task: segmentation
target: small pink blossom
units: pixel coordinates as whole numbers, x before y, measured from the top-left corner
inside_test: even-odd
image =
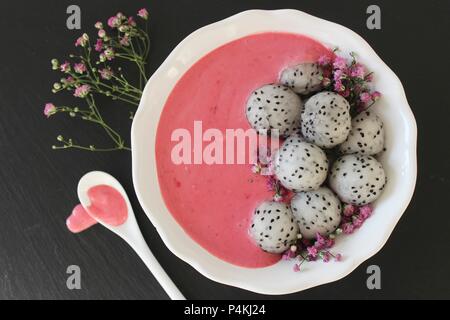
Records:
[[[326,251],[325,253],[324,251],[322,258],[323,262],[328,263],[330,261],[331,257],[331,256],[330,252]]]
[[[129,37],[125,35],[126,36],[123,36],[120,40],[120,44],[124,46],[129,46],[130,42],[129,44]]]
[[[136,27],[136,23],[133,17],[131,15],[128,19],[128,23],[129,25],[134,27],[135,25]]]
[[[101,52],[103,48],[103,43],[102,39],[97,39],[95,46],[95,50],[98,52]]]
[[[74,70],[76,73],[83,74],[85,71],[86,73],[86,67],[84,63],[78,63],[74,65]]]
[[[368,218],[372,215],[373,209],[371,205],[366,205],[361,207],[360,208],[359,215],[362,219],[366,220]]]
[[[137,15],[145,20],[149,19],[148,18],[148,13],[147,9],[143,8],[139,10]]]
[[[71,69],[70,63],[67,61],[65,62],[64,63],[60,65],[60,69],[61,71],[66,73],[70,71]]]
[[[89,85],[85,84],[85,85],[80,86],[75,89],[75,93],[74,94],[75,97],[83,98],[85,97],[89,94],[90,90],[91,89]]]
[[[365,104],[369,103],[372,99],[371,95],[367,92],[364,92],[360,94],[360,99],[363,104]]]
[[[98,32],[98,37],[100,38],[104,38],[106,35],[106,31],[104,29],[100,29]]]
[[[79,46],[84,47],[86,46],[89,40],[89,37],[86,33],[84,34],[76,40],[75,45],[77,47]]]
[[[120,24],[120,20],[116,17],[118,16],[113,16],[109,18],[107,23],[109,27],[114,28],[118,27]]]
[[[357,217],[353,220],[353,224],[354,228],[359,228],[363,225],[364,221],[364,219],[363,219],[359,216]]]
[[[364,79],[365,69],[363,65],[358,63],[354,65],[351,70],[351,76],[357,78]]]
[[[345,234],[352,234],[354,231],[354,227],[352,223],[345,223],[342,225],[342,229],[344,233]]]
[[[296,272],[300,272],[301,271],[300,266],[299,264],[295,264],[293,267],[293,271]]]
[[[70,85],[74,83],[75,81],[73,77],[69,76],[69,77],[62,79],[61,82],[66,85]]]
[[[336,81],[335,80],[334,89],[337,92],[343,92],[345,89],[345,87],[340,80]]]
[[[103,29],[103,23],[99,21],[97,22],[96,22],[94,26],[95,26],[96,29]]]
[[[294,258],[296,254],[295,252],[289,249],[288,251],[287,249],[287,251],[283,253],[282,258],[284,260],[290,260]]]
[[[347,67],[347,63],[346,59],[345,59],[341,57],[337,56],[334,61],[333,63],[333,67],[336,69],[345,69]]]
[[[340,254],[336,254],[335,256],[335,260],[339,262],[340,261],[342,261],[342,255]]]
[[[339,81],[345,78],[346,76],[346,70],[344,69],[338,69],[334,71],[333,77],[335,81]]]
[[[102,79],[109,80],[111,79],[114,73],[113,72],[110,68],[104,68],[100,70],[99,71],[100,75]]]
[[[114,52],[113,48],[107,48],[103,53],[106,59],[110,61],[114,59],[115,52]]]
[[[316,249],[320,250],[324,248],[326,244],[326,238],[321,235],[320,233],[316,233],[316,241],[314,245],[315,248],[316,246]]]
[[[318,63],[321,66],[326,66],[330,64],[331,63],[331,59],[330,56],[326,55],[324,55],[320,57],[319,56]]]
[[[380,99],[381,97],[381,93],[377,91],[376,91],[372,93],[371,96],[373,101],[376,101]]]
[[[311,247],[307,247],[307,251],[309,256],[312,258],[316,258],[318,254],[318,249],[314,246],[309,246]]]
[[[356,206],[355,206],[351,204],[346,204],[344,207],[343,214],[344,212],[344,216],[350,217],[351,216],[356,212]]]
[[[54,104],[52,103],[46,103],[44,109],[44,114],[47,118],[54,114],[56,112],[56,108]]]

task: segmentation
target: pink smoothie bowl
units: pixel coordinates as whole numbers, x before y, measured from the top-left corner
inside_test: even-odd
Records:
[[[138,110],[135,115],[131,131],[134,187],[141,205],[166,245],[175,255],[189,264],[206,277],[217,282],[264,294],[288,294],[341,279],[350,273],[362,263],[381,250],[405,211],[414,193],[417,173],[416,145],[417,129],[415,118],[408,104],[402,84],[396,75],[380,58],[363,38],[352,31],[342,26],[296,10],[249,10],[204,27],[192,33],[176,47],[147,83]],[[282,260],[270,266],[261,268],[245,268],[223,261],[207,251],[188,235],[168,210],[162,195],[157,172],[156,145],[157,130],[162,111],[171,92],[182,76],[200,59],[215,49],[236,39],[263,32],[279,32],[299,34],[312,38],[329,48],[338,47],[343,55],[352,52],[356,53],[359,61],[375,74],[374,87],[384,95],[373,110],[384,122],[386,137],[385,145],[386,150],[379,158],[389,179],[382,196],[376,200],[374,215],[353,235],[337,237],[335,250],[345,256],[341,262],[309,262],[301,272],[292,272],[292,262]]]

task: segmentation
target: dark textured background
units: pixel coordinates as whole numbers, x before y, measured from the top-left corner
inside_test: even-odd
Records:
[[[448,42],[450,2],[429,0],[420,3],[409,1],[263,1],[182,1],[178,0],[132,1],[128,0],[76,1],[39,1],[9,0],[0,2],[0,209],[0,299],[166,299],[165,295],[143,264],[124,242],[105,229],[97,227],[79,235],[70,234],[65,227],[65,219],[76,202],[76,183],[83,173],[95,169],[108,171],[120,180],[128,191],[148,245],[187,298],[202,299],[268,298],[212,282],[170,253],[142,211],[133,193],[131,174],[131,154],[126,152],[100,154],[71,151],[52,151],[50,147],[59,133],[85,141],[103,142],[95,130],[61,116],[51,120],[44,120],[42,109],[45,102],[76,102],[65,94],[54,96],[50,93],[51,84],[60,76],[50,70],[50,57],[64,58],[72,49],[74,40],[81,32],[68,30],[65,26],[67,6],[72,3],[80,5],[82,10],[82,30],[93,32],[92,24],[98,19],[104,20],[118,10],[130,15],[145,5],[150,10],[152,47],[149,66],[152,73],[181,39],[196,29],[244,10],[254,8],[295,8],[349,27],[364,37],[401,79],[418,123],[419,131],[418,151],[419,173],[415,197],[383,250],[342,280],[296,294],[274,298],[310,299],[361,298],[450,298],[449,215],[448,205],[450,181],[448,135],[450,108]],[[382,30],[370,31],[365,26],[367,6],[374,2],[382,8]],[[380,265],[382,272],[382,291],[369,291],[366,287],[366,267],[372,264]],[[66,287],[66,267],[73,263],[82,268],[82,290],[69,291]],[[124,133],[131,123],[126,119],[127,110],[109,115],[118,120]]]

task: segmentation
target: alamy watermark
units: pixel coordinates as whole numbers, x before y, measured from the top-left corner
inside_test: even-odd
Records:
[[[377,265],[370,265],[369,267],[368,265],[366,272],[369,276],[367,279],[366,284],[368,289],[371,290],[380,290],[381,288],[381,270],[379,266]]]
[[[368,5],[366,12],[369,16],[366,21],[366,25],[369,30],[377,30],[381,29],[381,10],[379,6],[377,5],[370,5],[369,7]]]
[[[81,288],[81,268],[77,265],[71,265],[67,267],[66,272],[69,275],[66,281],[66,285],[69,290],[80,290]]]

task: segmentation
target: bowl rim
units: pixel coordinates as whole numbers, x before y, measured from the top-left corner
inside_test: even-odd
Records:
[[[394,73],[381,59],[364,39],[350,29],[340,25],[308,14],[301,11],[291,9],[259,10],[244,11],[196,30],[178,44],[151,77],[145,87],[140,104],[134,118],[131,131],[132,159],[132,171],[134,188],[138,199],[143,209],[169,250],[179,258],[186,262],[206,277],[217,282],[264,294],[286,294],[301,291],[309,288],[338,280],[348,275],[362,263],[377,253],[386,243],[398,221],[402,216],[413,196],[417,175],[417,158],[416,154],[417,136],[417,125],[402,85],[399,79]],[[171,72],[171,66],[176,59],[181,59],[184,51],[189,57],[189,45],[203,34],[213,30],[228,33],[224,38],[223,44],[246,35],[235,36],[240,23],[244,24],[249,20],[255,21],[255,18],[266,22],[272,18],[280,19],[280,16],[299,19],[303,23],[310,23],[313,27],[321,26],[322,30],[309,30],[301,33],[314,37],[314,32],[322,32],[324,29],[344,33],[373,56],[372,57],[395,83],[397,92],[403,103],[399,106],[408,124],[407,138],[410,143],[408,150],[409,168],[409,179],[404,185],[406,195],[401,205],[391,224],[387,226],[378,241],[364,254],[354,257],[345,263],[345,268],[336,268],[335,272],[330,272],[305,283],[275,288],[247,282],[233,276],[234,271],[244,269],[221,261],[216,263],[228,265],[232,272],[221,274],[215,271],[213,267],[200,261],[184,243],[180,245],[173,234],[174,230],[166,230],[164,226],[165,218],[152,214],[151,204],[149,200],[149,169],[145,167],[154,154],[154,150],[148,150],[148,144],[143,137],[150,120],[143,111],[150,106],[149,98],[150,92],[158,81],[166,75]],[[172,82],[174,86],[182,74],[174,75]],[[198,56],[186,69],[187,70],[202,56]],[[158,197],[162,198],[157,181]],[[175,222],[178,226],[176,232],[183,231],[179,225]],[[146,138],[151,139],[155,138],[147,134]],[[174,219],[169,212],[169,220]],[[186,59],[193,60],[193,56]]]

